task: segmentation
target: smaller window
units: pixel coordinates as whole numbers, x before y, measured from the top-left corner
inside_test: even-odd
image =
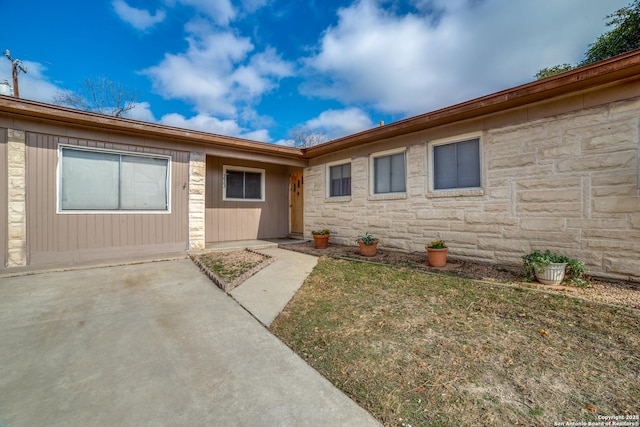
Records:
[[[457,189],[468,188],[476,188],[481,187],[480,168],[480,138],[474,138],[472,139],[450,143],[434,145],[432,150],[433,174],[433,190],[439,190]]]
[[[402,193],[406,191],[406,168],[405,151],[381,155],[373,155],[373,190],[374,194],[394,193]]]
[[[224,181],[223,184],[223,200],[250,201],[265,201],[265,194],[264,169],[260,169],[230,166],[223,166]]]
[[[347,163],[345,164],[337,165],[329,167],[329,196],[334,197],[351,196],[351,163]]]

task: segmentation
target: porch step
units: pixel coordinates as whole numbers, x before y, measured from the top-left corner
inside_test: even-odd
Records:
[[[301,233],[289,233],[287,237],[287,238],[297,240],[303,240],[304,238],[303,234]]]

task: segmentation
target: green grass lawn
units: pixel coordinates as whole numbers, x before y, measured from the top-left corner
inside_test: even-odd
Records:
[[[272,324],[271,330],[311,365],[387,426],[454,425],[552,425],[556,422],[598,421],[598,415],[640,415],[640,312],[547,293],[532,289],[483,283],[454,277],[421,273],[408,269],[321,258],[317,267],[283,312]]]

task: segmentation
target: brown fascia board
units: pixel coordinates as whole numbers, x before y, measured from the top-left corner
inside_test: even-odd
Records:
[[[629,78],[640,78],[640,49],[621,55],[548,78],[532,82],[448,107],[354,134],[303,150],[306,158],[313,158],[333,152],[367,143],[386,139],[489,114],[580,91]]]
[[[211,145],[221,147],[226,147],[256,153],[262,153],[293,158],[303,158],[302,150],[295,148],[208,133],[122,118],[120,118],[72,109],[24,99],[17,99],[11,96],[0,95],[0,112],[30,119],[37,119],[72,125],[134,134],[138,136],[148,136],[172,140],[184,143]]]

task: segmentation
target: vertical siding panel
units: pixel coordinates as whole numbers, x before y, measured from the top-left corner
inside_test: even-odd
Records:
[[[188,236],[188,189],[183,189],[182,185],[188,182],[188,152],[110,143],[106,142],[27,132],[27,210],[29,254],[35,255],[34,265],[56,262],[64,262],[101,257],[120,256],[124,253],[130,253],[133,246],[150,253],[156,245],[164,245],[158,251],[173,247],[185,248]],[[166,155],[171,157],[171,180],[169,186],[171,205],[169,214],[60,214],[56,213],[58,184],[57,177],[59,142],[72,145],[129,152]],[[0,243],[6,247],[6,235]],[[0,253],[0,262],[6,257]],[[3,198],[6,204],[6,194]]]
[[[78,249],[87,249],[87,237],[88,217],[91,215],[77,215],[77,227]]]
[[[285,236],[288,232],[288,198],[289,178],[288,169],[283,166],[266,165],[254,162],[232,159],[216,158],[209,156],[207,160],[206,201],[206,231],[205,236],[207,242],[274,237]],[[223,194],[222,185],[222,171],[224,165],[244,167],[253,167],[265,169],[265,202],[234,202],[222,201]]]
[[[46,147],[49,155],[39,157],[44,157],[43,161],[47,166],[41,171],[42,179],[46,184],[45,189],[47,197],[46,204],[48,208],[47,215],[43,218],[45,230],[40,231],[45,235],[47,240],[46,245],[48,251],[55,251],[55,243],[58,237],[58,233],[54,224],[56,212],[56,177],[57,155],[57,141],[52,137],[48,135]]]

